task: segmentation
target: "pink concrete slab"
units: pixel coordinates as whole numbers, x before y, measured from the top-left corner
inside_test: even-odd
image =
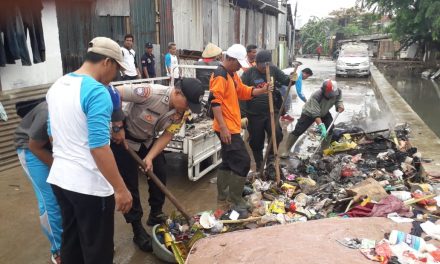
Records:
[[[278,264],[287,263],[327,264],[334,263],[375,263],[365,258],[358,250],[345,247],[335,241],[346,237],[357,238],[365,238],[379,240],[383,238],[385,233],[395,229],[406,232],[410,232],[411,224],[398,224],[388,219],[376,217],[372,218],[354,218],[348,219],[332,218],[301,223],[296,223],[228,233],[203,239],[196,243],[187,259],[186,264],[213,264],[217,263],[226,264],[230,263],[237,264],[246,263],[261,264],[274,263]]]

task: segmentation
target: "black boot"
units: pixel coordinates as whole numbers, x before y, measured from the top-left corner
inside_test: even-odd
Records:
[[[151,238],[146,231],[142,225],[141,221],[136,221],[131,223],[132,225],[134,235],[133,240],[134,243],[143,251],[148,252],[152,252],[152,242]]]
[[[256,170],[257,172],[260,171],[262,165],[263,159],[263,154],[261,150],[259,151],[251,151],[253,152],[254,160],[256,164]]]

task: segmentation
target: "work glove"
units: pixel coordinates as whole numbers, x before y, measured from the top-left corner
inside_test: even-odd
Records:
[[[321,134],[321,138],[326,138],[327,134],[326,128],[324,123],[320,123],[318,126],[319,129]]]
[[[298,78],[298,74],[296,72],[292,72],[294,73],[291,73],[290,78],[291,81],[295,81],[296,82]]]

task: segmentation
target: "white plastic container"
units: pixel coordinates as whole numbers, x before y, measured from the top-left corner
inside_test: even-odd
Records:
[[[397,198],[402,201],[404,201],[408,200],[412,198],[411,193],[406,191],[391,191],[391,195],[395,196]]]
[[[390,244],[395,245],[395,244],[404,243],[408,245],[412,248],[418,251],[424,251],[426,247],[426,242],[420,237],[414,236],[410,234],[396,230],[392,230],[390,234],[389,239]]]

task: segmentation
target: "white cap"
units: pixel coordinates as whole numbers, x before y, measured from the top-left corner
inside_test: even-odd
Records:
[[[226,54],[228,56],[237,59],[242,67],[248,67],[248,64],[246,60],[246,53],[247,55],[246,49],[243,45],[239,44],[233,44],[232,46],[227,49]]]

